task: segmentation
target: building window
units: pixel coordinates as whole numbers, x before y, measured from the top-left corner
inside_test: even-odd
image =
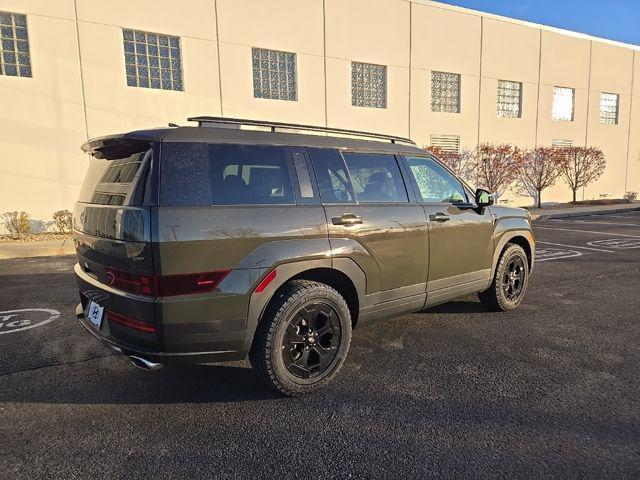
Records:
[[[270,50],[258,48],[252,48],[253,81],[255,98],[260,98],[293,101],[297,101],[296,68],[296,54],[288,52]]]
[[[32,77],[28,37],[26,15],[4,12],[0,12],[0,75],[24,77]]]
[[[572,147],[573,143],[574,142],[570,139],[552,139],[551,146],[556,149],[559,148],[567,148]]]
[[[361,107],[386,108],[387,74],[387,66],[355,62],[352,62],[352,105]]]
[[[438,148],[445,152],[454,153],[459,153],[460,147],[460,136],[456,135],[436,134],[430,135],[430,146]]]
[[[553,94],[552,117],[554,121],[574,121],[574,102],[575,90],[572,88],[559,87],[555,86]]]
[[[608,125],[614,125],[618,124],[619,98],[619,94],[606,93],[602,92],[600,98],[600,123]]]
[[[522,111],[522,83],[518,82],[502,80],[498,80],[497,87],[497,117],[516,118],[520,118]]]
[[[183,87],[180,46],[180,41],[179,37],[172,36],[127,29],[123,29],[123,37],[127,86],[182,91]]]
[[[431,110],[435,112],[439,112],[460,113],[460,94],[461,78],[460,74],[432,71],[431,80]]]

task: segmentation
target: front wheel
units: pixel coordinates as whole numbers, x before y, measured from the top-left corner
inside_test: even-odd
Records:
[[[349,309],[343,297],[333,288],[325,284],[304,280],[294,280],[286,284],[278,291],[268,307],[256,331],[249,357],[252,366],[263,382],[273,389],[290,396],[296,396],[316,390],[327,384],[337,375],[344,363],[351,342],[351,321]]]
[[[509,243],[505,248],[502,253],[496,269],[493,281],[488,289],[478,294],[479,298],[483,304],[493,311],[502,311],[511,310],[517,308],[523,300],[528,284],[529,268],[527,255],[521,246]]]

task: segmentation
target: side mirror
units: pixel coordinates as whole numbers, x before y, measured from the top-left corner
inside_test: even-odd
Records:
[[[476,190],[475,197],[475,201],[478,207],[485,207],[490,206],[494,204],[494,198],[489,191],[480,188]]]

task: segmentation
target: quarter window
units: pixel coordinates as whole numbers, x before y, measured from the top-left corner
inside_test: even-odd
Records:
[[[574,121],[574,102],[575,90],[572,88],[558,87],[554,87],[552,111],[552,117],[554,121]]]
[[[127,29],[123,29],[123,37],[126,77],[128,86],[136,87],[182,91],[183,87],[180,47],[180,41],[179,37]]]
[[[162,206],[209,206],[211,202],[211,188],[209,178],[210,161],[209,156],[209,145],[200,143],[163,143],[161,153],[160,178],[160,202]]]
[[[386,108],[387,74],[387,66],[355,62],[352,62],[352,105],[361,107]]]
[[[353,189],[359,203],[374,203],[407,202],[408,199],[400,171],[395,158],[391,155],[377,154],[366,154],[346,153],[344,157],[352,181]]]
[[[614,125],[618,124],[619,98],[619,95],[610,93],[606,93],[602,92],[600,99],[600,123],[608,125]]]
[[[297,101],[296,68],[296,53],[277,51],[258,48],[252,48],[253,85],[255,98],[260,98],[291,101]]]
[[[431,110],[437,112],[460,113],[460,94],[461,78],[460,74],[432,71],[431,76]]]
[[[408,157],[407,161],[410,170],[416,183],[423,202],[434,203],[466,203],[468,200],[464,189],[460,181],[433,159],[420,157]]]
[[[32,77],[28,36],[26,15],[4,12],[0,12],[0,75],[24,77]]]
[[[498,80],[497,87],[497,117],[516,118],[521,117],[522,97],[522,84],[523,83],[503,80]]]

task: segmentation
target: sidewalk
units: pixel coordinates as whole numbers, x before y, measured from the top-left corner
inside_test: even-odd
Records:
[[[627,204],[591,206],[579,206],[566,208],[530,209],[531,216],[532,220],[541,220],[553,218],[559,218],[589,215],[601,215],[627,212],[640,210],[640,201]]]
[[[47,256],[51,256],[70,255],[75,253],[75,247],[72,239],[64,240],[51,240],[27,243],[4,243],[0,244],[0,259],[21,258]]]

